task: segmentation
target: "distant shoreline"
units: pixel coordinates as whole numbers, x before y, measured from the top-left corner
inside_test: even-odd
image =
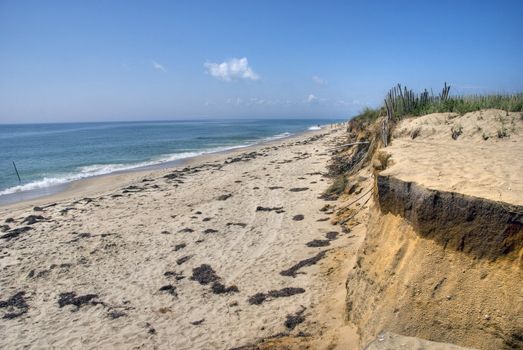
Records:
[[[308,134],[320,133],[331,126],[323,124],[319,130],[306,130],[273,140],[262,140],[250,145],[235,147],[226,150],[207,153],[157,164],[123,170],[119,170],[111,173],[91,176],[56,185],[52,185],[44,188],[18,192],[11,194],[0,196],[0,209],[8,209],[28,205],[40,205],[48,201],[65,199],[83,193],[85,188],[87,193],[95,191],[98,186],[102,191],[110,187],[113,182],[115,186],[120,186],[124,183],[153,172],[162,171],[205,161],[212,158],[254,150],[261,147],[282,142]],[[342,122],[331,124],[338,125]]]

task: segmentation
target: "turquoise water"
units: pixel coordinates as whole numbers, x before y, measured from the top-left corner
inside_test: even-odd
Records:
[[[202,154],[236,148],[287,136],[313,128],[318,124],[330,124],[340,120],[310,119],[184,121],[131,122],[0,125],[0,199],[20,193],[37,190],[41,191],[83,178],[167,163]],[[12,161],[16,163],[22,182],[18,181]]]

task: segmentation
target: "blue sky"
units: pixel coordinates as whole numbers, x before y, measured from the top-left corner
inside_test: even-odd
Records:
[[[439,90],[445,80],[453,86],[451,91],[462,93],[511,92],[523,90],[523,1],[277,1],[47,1],[0,1],[0,122],[26,122],[181,119],[196,118],[305,117],[350,117],[367,105],[377,106],[390,86],[400,82],[416,89],[429,88]]]

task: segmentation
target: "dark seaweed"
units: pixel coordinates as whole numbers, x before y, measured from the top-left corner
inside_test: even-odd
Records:
[[[296,188],[292,188],[288,190],[291,192],[300,192],[305,191],[309,189],[308,187],[300,187]]]
[[[205,285],[215,281],[219,280],[219,277],[209,264],[202,264],[201,266],[193,269],[193,273],[191,279],[192,280],[196,281],[203,285]]]
[[[166,271],[164,274],[165,277],[174,277],[177,281],[180,280],[184,279],[185,277],[182,273],[174,271]]]
[[[325,235],[328,240],[333,240],[337,239],[337,237],[339,233],[335,231],[329,231],[331,232],[327,232]]]
[[[282,210],[284,208],[282,207],[264,207],[258,206],[256,209],[256,211],[277,211],[277,212]]]
[[[9,311],[4,314],[3,319],[13,319],[27,313],[29,306],[24,298],[25,292],[21,291],[16,293],[6,300],[0,300],[0,308],[8,308]]]
[[[319,261],[325,257],[326,253],[326,251],[321,251],[316,255],[310,258],[302,260],[290,268],[279,273],[283,276],[295,277],[300,269],[307,266],[311,266],[316,264]]]
[[[327,240],[320,240],[316,239],[306,243],[306,246],[309,247],[322,247],[329,246],[330,244],[330,240],[326,239]]]
[[[95,294],[89,294],[78,296],[77,297],[75,292],[68,292],[66,293],[60,293],[58,303],[60,308],[68,305],[72,305],[76,306],[76,310],[79,310],[82,306],[86,304],[90,304],[95,305],[101,303],[93,300],[99,297]]]
[[[225,225],[228,226],[239,226],[243,228],[244,228],[248,225],[244,223],[239,223],[229,222]]]
[[[160,288],[159,291],[162,291],[167,292],[172,295],[176,297],[178,296],[176,289],[176,287],[170,284],[169,285],[165,285]]]
[[[175,245],[174,250],[177,251],[182,249],[186,247],[186,244],[184,243],[179,244]]]
[[[227,287],[226,286],[219,282],[214,282],[212,286],[212,291],[215,295],[216,294],[235,293],[240,291],[239,290],[238,287],[234,285]]]
[[[206,319],[201,319],[196,321],[190,322],[190,323],[195,326],[201,325],[205,320]]]
[[[284,323],[285,327],[289,329],[289,330],[293,330],[297,325],[303,323],[305,320],[305,316],[303,316],[305,309],[303,306],[301,310],[294,314],[288,315],[286,316],[286,320]]]
[[[205,232],[203,233],[207,234],[212,233],[216,233],[220,231],[213,229],[207,229],[203,231]]]
[[[218,195],[217,200],[223,201],[226,200],[231,197],[232,197],[232,194],[224,194],[219,196]]]
[[[14,238],[15,238],[21,234],[33,229],[33,228],[28,226],[24,226],[19,228],[13,229],[9,231],[5,234],[1,236],[0,235],[0,239],[3,239],[10,240]]]
[[[290,287],[286,287],[279,290],[272,290],[266,293],[257,293],[248,299],[249,304],[254,305],[259,305],[268,300],[275,299],[273,298],[288,297],[296,294],[300,294],[306,291],[302,288]]]
[[[185,256],[180,258],[176,260],[177,265],[180,265],[184,263],[189,260],[192,256],[191,255],[189,256]]]

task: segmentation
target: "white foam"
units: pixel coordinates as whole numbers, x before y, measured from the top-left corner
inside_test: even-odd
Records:
[[[311,131],[316,130],[321,130],[321,126],[317,125],[313,125],[315,126],[311,126],[307,129]]]
[[[125,164],[95,164],[78,168],[78,172],[65,174],[55,177],[45,177],[42,179],[22,185],[11,187],[4,190],[0,191],[0,196],[21,192],[44,189],[53,186],[61,185],[70,182],[96,176],[105,175],[121,171],[126,171],[149,166],[160,165],[166,163],[210,153],[225,151],[250,146],[248,145],[237,145],[226,147],[218,147],[195,152],[185,152],[158,156],[149,161]]]
[[[105,175],[122,171],[127,171],[139,168],[158,165],[205,154],[220,152],[247,147],[254,143],[246,144],[231,146],[224,146],[205,149],[200,151],[176,153],[157,156],[149,161],[135,163],[111,164],[96,164],[80,167],[77,172],[60,175],[53,177],[48,177],[22,185],[11,187],[0,191],[0,196],[16,193],[35,190],[39,190],[54,186],[61,185],[71,182],[95,176]],[[293,135],[288,132],[285,132],[260,140],[264,142],[272,141]],[[308,130],[318,130],[313,128],[319,128],[314,126]]]
[[[8,188],[0,192],[0,196],[14,193],[34,190],[41,189],[66,183],[69,181],[72,181],[75,179],[70,179],[70,180],[66,177],[60,178],[49,178],[45,177],[41,180],[35,181],[24,185],[20,185]]]
[[[284,133],[277,134],[273,136],[265,138],[264,141],[271,141],[276,140],[287,137],[291,136],[292,134],[288,132],[284,132]]]

